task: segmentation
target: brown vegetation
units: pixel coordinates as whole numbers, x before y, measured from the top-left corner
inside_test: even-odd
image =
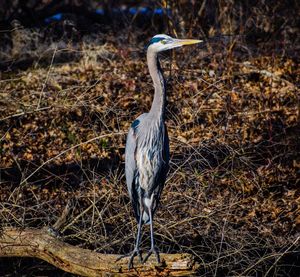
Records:
[[[168,106],[167,123],[171,145],[171,169],[155,221],[158,245],[164,253],[188,252],[194,255],[200,264],[198,273],[208,276],[235,275],[295,276],[299,269],[300,195],[299,185],[300,181],[299,45],[297,39],[291,40],[294,25],[287,21],[285,27],[277,29],[276,24],[267,24],[270,17],[259,17],[260,9],[256,17],[256,31],[261,27],[272,39],[265,41],[259,32],[253,32],[259,39],[250,42],[243,37],[231,37],[225,41],[215,40],[200,47],[179,50],[164,58],[162,63],[168,83]],[[159,31],[152,26],[146,33],[132,24],[118,32],[114,30],[85,34],[80,37],[63,37],[58,40],[38,29],[18,28],[9,35],[13,36],[10,51],[0,54],[9,56],[1,74],[0,91],[0,151],[1,155],[0,218],[3,226],[22,228],[41,228],[54,225],[68,203],[71,207],[69,216],[58,228],[61,240],[83,248],[111,254],[126,253],[131,249],[136,225],[126,191],[123,167],[125,134],[132,120],[139,114],[148,110],[151,104],[153,92],[143,50],[147,38]],[[216,28],[192,20],[182,13],[185,26],[176,21],[180,17],[166,18],[171,33],[174,27],[180,34],[194,36],[203,26],[203,33],[215,33]],[[30,272],[28,263],[16,259],[8,270],[0,264],[4,271]],[[217,20],[225,28],[226,24],[231,33],[240,25],[220,16]],[[27,61],[23,70],[14,68],[13,62]],[[150,244],[145,235],[142,241],[143,249]],[[286,10],[277,15],[285,19]],[[286,37],[283,45],[278,38]]]

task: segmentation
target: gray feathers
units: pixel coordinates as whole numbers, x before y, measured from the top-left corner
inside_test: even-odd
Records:
[[[145,199],[152,199],[152,213],[156,210],[162,189],[164,185],[168,169],[169,155],[169,148],[168,137],[165,125],[163,121],[153,121],[151,115],[149,114],[143,114],[135,120],[130,128],[127,138],[125,158],[126,170],[126,180],[129,193],[137,220],[139,220],[140,212],[143,211],[143,219],[144,223],[148,223],[149,219],[148,212],[148,207],[145,206]]]
[[[160,263],[159,253],[155,246],[154,240],[153,221],[153,217],[158,205],[165,182],[169,166],[169,143],[167,131],[165,124],[165,112],[166,98],[165,83],[157,55],[160,52],[190,44],[199,43],[199,40],[183,40],[175,39],[163,34],[152,37],[147,49],[147,61],[149,70],[154,86],[155,93],[151,108],[149,112],[141,115],[133,122],[129,130],[126,143],[125,156],[125,167],[126,181],[130,198],[133,206],[136,219],[138,223],[138,228],[135,246],[133,251],[130,255],[129,266],[129,270],[132,266],[134,257],[139,256],[141,261],[141,255],[139,247],[141,239],[141,231],[143,223],[150,223],[151,243],[151,248],[143,261],[144,263],[153,252],[156,256],[158,263]]]

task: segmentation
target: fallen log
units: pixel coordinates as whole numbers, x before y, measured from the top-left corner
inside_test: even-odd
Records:
[[[141,265],[137,260],[134,265],[134,269],[128,270],[128,258],[121,259],[120,261],[116,262],[119,255],[109,254],[102,254],[89,250],[80,248],[63,242],[54,236],[46,229],[30,229],[2,228],[0,235],[0,257],[29,257],[41,259],[67,272],[84,276],[105,276],[109,275],[118,276],[190,276],[194,274],[199,265],[195,261],[192,255],[188,254],[161,254],[162,263],[158,266],[155,257],[150,257],[147,263]]]

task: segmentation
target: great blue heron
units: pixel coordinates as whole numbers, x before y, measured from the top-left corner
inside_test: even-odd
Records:
[[[169,166],[169,143],[167,131],[165,124],[165,112],[166,92],[165,83],[158,58],[158,53],[167,50],[183,46],[202,42],[201,40],[181,39],[176,39],[163,34],[159,34],[154,36],[150,41],[147,48],[147,61],[150,74],[154,84],[155,93],[150,111],[139,116],[131,125],[127,138],[125,154],[125,165],[126,181],[129,194],[133,207],[135,216],[138,222],[138,228],[135,246],[133,251],[127,255],[121,256],[119,259],[130,255],[129,266],[129,270],[133,265],[133,260],[135,256],[139,256],[140,262],[145,262],[153,252],[156,256],[158,263],[160,263],[159,253],[154,244],[153,217],[156,210],[165,181]],[[150,224],[151,242],[151,249],[143,260],[142,259],[139,247],[141,236],[142,224]]]

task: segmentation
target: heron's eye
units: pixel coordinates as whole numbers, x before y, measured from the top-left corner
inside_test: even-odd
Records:
[[[167,40],[161,40],[162,45],[163,44],[167,44]]]

